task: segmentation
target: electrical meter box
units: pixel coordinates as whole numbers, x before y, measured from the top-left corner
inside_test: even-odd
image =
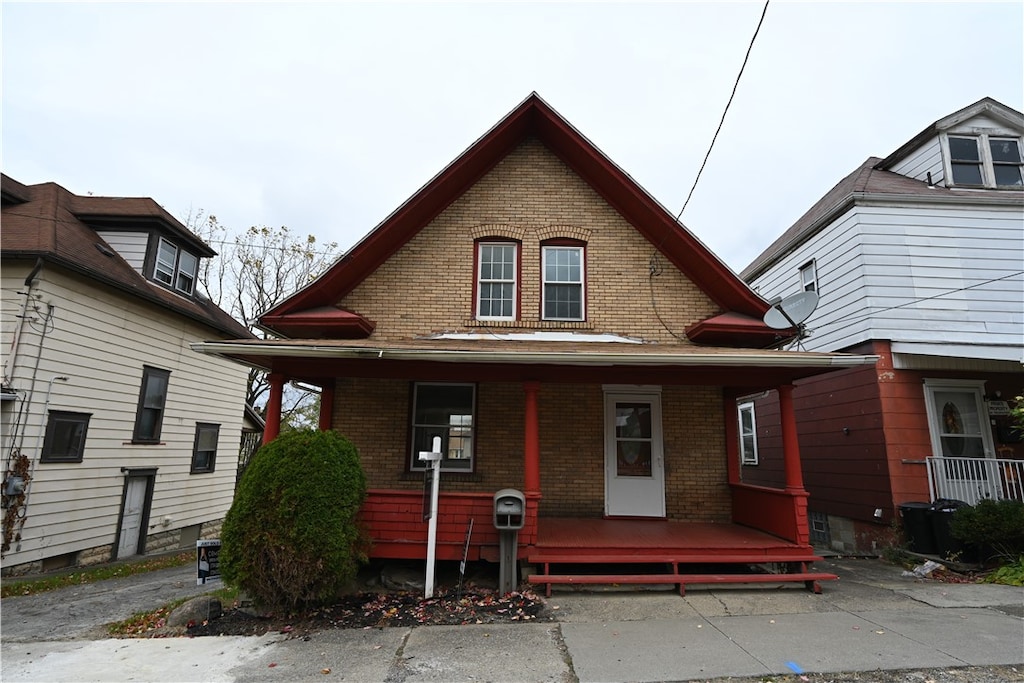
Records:
[[[518,530],[523,528],[525,520],[525,497],[522,492],[514,489],[503,489],[494,494],[494,527],[499,530]]]

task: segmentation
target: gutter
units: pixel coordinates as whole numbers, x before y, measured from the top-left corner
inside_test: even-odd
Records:
[[[338,359],[379,359],[462,363],[547,364],[589,366],[668,366],[694,367],[707,366],[798,368],[815,367],[841,368],[875,364],[880,356],[830,354],[810,355],[806,353],[767,352],[763,355],[739,354],[673,354],[599,353],[563,351],[540,352],[413,349],[392,349],[380,347],[346,347],[300,346],[265,344],[256,345],[227,342],[196,342],[189,345],[194,352],[230,358],[253,355],[274,357]]]

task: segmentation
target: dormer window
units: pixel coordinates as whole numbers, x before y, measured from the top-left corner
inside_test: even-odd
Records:
[[[195,255],[181,250],[176,246],[164,238],[160,238],[154,271],[154,279],[189,296],[193,293],[198,266],[198,259]]]
[[[1020,141],[1014,138],[998,137],[991,137],[987,134],[976,136],[949,135],[948,143],[951,177],[954,185],[984,187],[1021,187],[1024,183],[1022,176],[1022,162]]]

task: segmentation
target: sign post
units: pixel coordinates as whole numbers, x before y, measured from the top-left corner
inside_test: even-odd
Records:
[[[429,512],[426,570],[425,585],[425,599],[433,598],[438,508],[440,471],[442,455],[441,450],[441,440],[440,436],[434,436],[432,443],[432,452],[420,451],[418,455],[419,461],[430,462],[430,496],[429,507],[425,506],[425,518]]]

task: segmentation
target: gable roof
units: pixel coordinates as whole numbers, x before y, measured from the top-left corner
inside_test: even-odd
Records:
[[[982,113],[987,113],[1019,128],[1024,127],[1024,115],[988,97],[934,123],[885,159],[870,157],[823,196],[789,228],[741,271],[740,277],[748,282],[765,272],[769,267],[802,244],[861,199],[911,200],[950,203],[970,203],[983,202],[990,205],[1021,205],[1024,200],[1024,192],[1012,190],[984,191],[934,185],[889,171],[892,166],[939,132],[944,131]],[[1014,123],[1013,115],[1020,120]]]
[[[301,330],[289,324],[289,317],[316,309],[321,322],[330,317],[329,308],[362,282],[430,222],[472,186],[527,137],[535,137],[585,181],[648,240],[660,250],[669,261],[707,294],[729,317],[704,322],[696,332],[699,341],[708,342],[716,333],[753,338],[763,333],[765,344],[773,342],[778,333],[759,323],[769,306],[659,203],[534,92],[397,209],[316,280],[260,316],[260,324],[274,330]],[[352,313],[338,313],[339,328],[356,329]]]
[[[185,240],[203,256],[215,255],[213,250],[150,198],[81,197],[52,182],[26,186],[5,175],[0,175],[4,200],[2,211],[3,240],[0,248],[3,258],[40,259],[63,267],[206,325],[230,337],[253,338],[249,330],[207,299],[199,297],[189,298],[178,295],[146,279],[100,237],[85,221],[143,225]]]
[[[878,167],[887,170],[914,151],[922,144],[938,134],[949,130],[972,118],[984,114],[1009,126],[1018,130],[1024,130],[1024,114],[991,98],[986,97],[966,107],[940,119],[931,124],[887,157],[879,162]]]

